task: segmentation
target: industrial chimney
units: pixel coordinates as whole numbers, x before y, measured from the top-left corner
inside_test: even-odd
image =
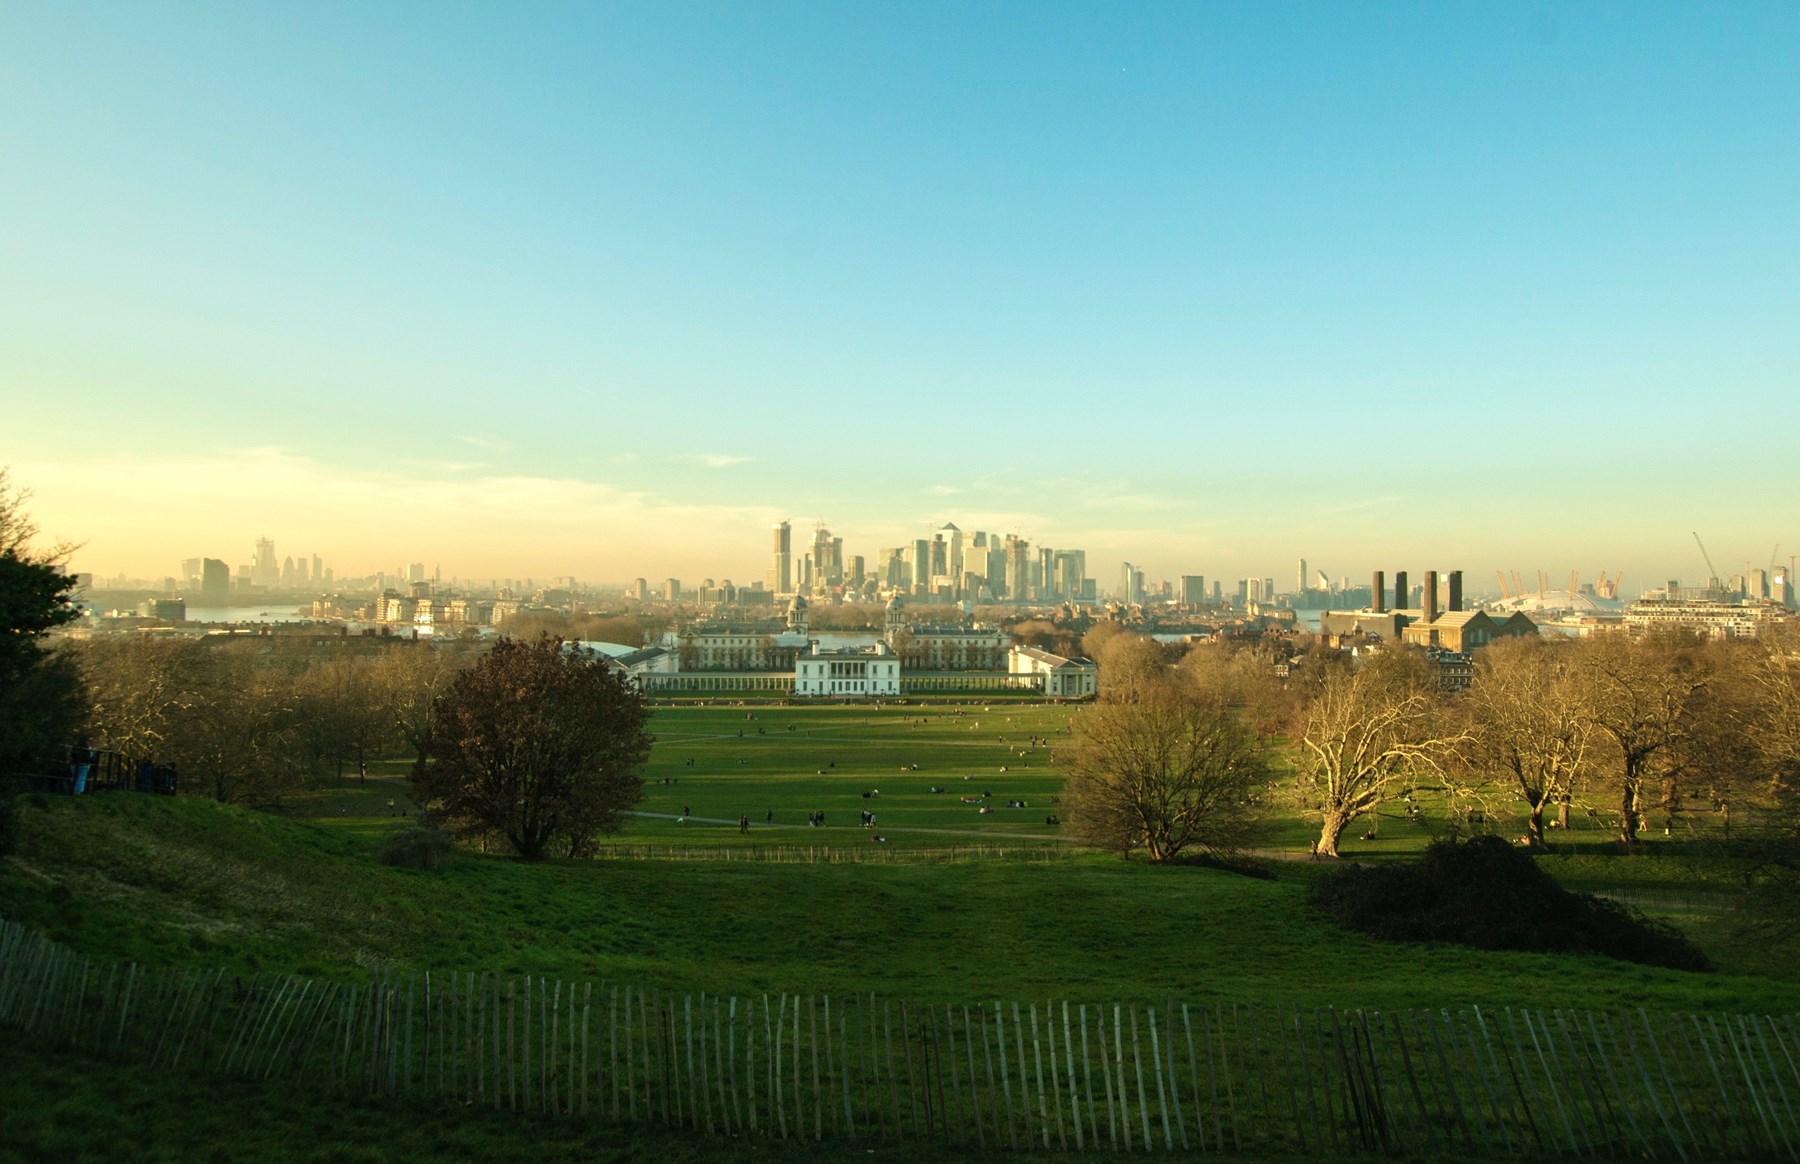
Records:
[[[1377,569],[1373,572],[1372,591],[1372,610],[1378,614],[1385,613],[1387,609],[1387,596],[1385,590],[1385,572]]]
[[[1435,622],[1439,614],[1438,605],[1438,573],[1434,570],[1427,570],[1424,575],[1423,598],[1423,621],[1427,624]]]
[[[1393,605],[1395,610],[1403,610],[1409,608],[1409,592],[1407,571],[1402,570],[1395,573],[1394,601]]]
[[[1461,570],[1452,570],[1448,576],[1448,598],[1447,609],[1452,612],[1458,612],[1463,610],[1463,574]]]

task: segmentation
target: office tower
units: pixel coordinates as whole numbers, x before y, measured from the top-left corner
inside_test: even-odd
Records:
[[[1297,593],[1308,589],[1308,576],[1306,559],[1302,557],[1298,561],[1297,583],[1296,590]]]
[[[877,581],[879,585],[892,588],[901,588],[907,585],[904,548],[886,548],[881,551],[877,559]]]
[[[1049,585],[1053,588],[1056,597],[1066,600],[1077,600],[1081,598],[1085,579],[1085,552],[1077,550],[1055,552],[1053,580]]]
[[[852,587],[860,589],[864,585],[866,578],[866,569],[864,556],[859,555],[853,555],[850,560],[849,573],[849,583]]]
[[[1181,604],[1188,606],[1196,606],[1204,604],[1206,597],[1205,579],[1203,575],[1183,575],[1181,579]]]
[[[769,579],[770,588],[780,594],[792,593],[793,589],[791,526],[790,521],[784,520],[773,526],[773,563]]]
[[[1028,600],[1031,596],[1030,579],[1030,545],[1028,540],[1009,534],[1005,539],[1003,548],[1005,559],[1005,581],[1008,597],[1015,602]]]
[[[943,572],[949,575],[953,581],[960,580],[964,572],[964,539],[962,531],[953,523],[946,523],[939,532],[946,545],[946,567]]]
[[[406,581],[409,583],[425,581],[425,568],[423,563],[411,563],[406,569]]]
[[[649,600],[649,590],[647,579],[640,577],[635,580],[631,589],[632,597],[640,601]]]
[[[324,578],[324,571],[321,556],[314,554],[311,560],[311,577],[315,585],[319,584]]]
[[[910,563],[911,570],[910,583],[914,595],[923,594],[929,589],[931,577],[931,543],[926,538],[912,541]]]
[[[1263,600],[1266,602],[1274,602],[1276,595],[1276,590],[1273,578],[1265,578],[1263,581]]]
[[[200,588],[203,602],[207,605],[224,606],[228,600],[230,572],[226,564],[220,560],[207,558],[201,560],[200,573]]]
[[[201,581],[202,559],[198,558],[182,559],[181,568],[181,576],[184,589],[193,590],[198,589]]]
[[[258,538],[255,544],[255,552],[251,569],[251,582],[256,586],[273,587],[280,583],[280,568],[275,556],[275,548],[272,539]]]
[[[664,597],[666,601],[673,602],[679,601],[681,597],[681,584],[677,578],[667,578],[664,585]]]

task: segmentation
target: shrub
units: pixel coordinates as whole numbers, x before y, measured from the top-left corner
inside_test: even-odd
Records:
[[[1648,918],[1621,903],[1563,889],[1524,852],[1497,836],[1481,836],[1464,842],[1442,841],[1431,844],[1418,862],[1374,868],[1346,866],[1314,881],[1308,899],[1340,925],[1388,940],[1450,942],[1478,948],[1603,955],[1648,965],[1700,972],[1712,969],[1704,954],[1670,925]]]
[[[456,848],[450,837],[439,829],[416,827],[397,831],[384,837],[375,848],[374,855],[377,862],[393,867],[432,870],[448,867],[455,860]]]

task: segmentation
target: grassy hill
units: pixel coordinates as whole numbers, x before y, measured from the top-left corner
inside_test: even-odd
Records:
[[[1786,1013],[1800,1005],[1800,988],[1781,952],[1736,938],[1724,917],[1732,897],[1703,860],[1657,844],[1651,857],[1608,857],[1603,843],[1539,859],[1566,882],[1652,903],[1699,941],[1722,971],[1700,976],[1603,960],[1388,944],[1334,929],[1305,905],[1307,883],[1323,869],[1304,860],[1275,862],[1271,881],[1196,866],[1156,868],[1081,851],[1044,819],[1061,787],[1054,758],[1070,709],[969,703],[960,707],[824,708],[685,706],[658,711],[646,803],[599,861],[530,865],[471,852],[435,873],[385,867],[372,854],[384,835],[411,822],[402,762],[375,765],[373,779],[318,789],[276,816],[196,800],[117,795],[24,798],[19,851],[0,863],[0,911],[88,954],[168,965],[293,972],[330,980],[366,980],[376,968],[479,971],[633,983],[666,991],[856,993],[931,1002],[1062,999],[1157,1004],[1164,1000],[1398,1009],[1463,1005]],[[97,1062],[20,1040],[0,1040],[9,1103],[0,1106],[0,1164],[16,1160],[524,1160],[573,1156],[623,1160],[812,1160],[837,1155],[843,1145],[701,1139],[664,1129],[525,1117],[414,1100],[379,1100]],[[1382,821],[1378,839],[1353,842],[1360,854],[1384,860],[1416,851],[1430,831],[1403,821]],[[1304,854],[1307,824],[1295,813],[1277,819],[1271,844]],[[900,1143],[865,1154],[897,1161],[945,1158],[940,1147]],[[857,827],[863,808],[879,812],[878,830]],[[757,823],[747,837],[735,825],[741,813]],[[827,851],[861,861],[813,861]]]
[[[29,798],[23,807],[21,851],[0,868],[0,894],[9,915],[89,953],[167,963],[284,970],[338,978],[379,966],[537,973],[728,993],[785,989],[879,994],[932,1001],[1061,998],[1152,1001],[1164,998],[1394,1008],[1457,1003],[1791,1011],[1800,999],[1794,982],[1752,973],[1723,949],[1725,973],[1695,976],[1587,958],[1485,953],[1445,946],[1399,947],[1339,932],[1303,904],[1307,863],[1286,864],[1274,882],[1195,867],[1155,868],[1095,855],[948,864],[789,864],[743,861],[614,860],[527,865],[472,853],[438,873],[395,869],[374,862],[371,837],[324,823],[286,819],[197,800],[115,795],[76,799]]]

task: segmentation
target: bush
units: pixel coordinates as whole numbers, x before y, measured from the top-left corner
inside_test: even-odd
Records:
[[[450,837],[439,829],[416,827],[394,832],[383,838],[375,849],[374,855],[377,862],[391,867],[433,870],[448,867],[456,858],[456,847]]]
[[[1388,940],[1450,942],[1478,948],[1603,955],[1647,965],[1697,972],[1712,969],[1705,955],[1674,928],[1621,904],[1562,888],[1522,850],[1497,837],[1484,835],[1464,842],[1433,842],[1417,863],[1371,868],[1347,866],[1314,881],[1308,899],[1340,925]]]

